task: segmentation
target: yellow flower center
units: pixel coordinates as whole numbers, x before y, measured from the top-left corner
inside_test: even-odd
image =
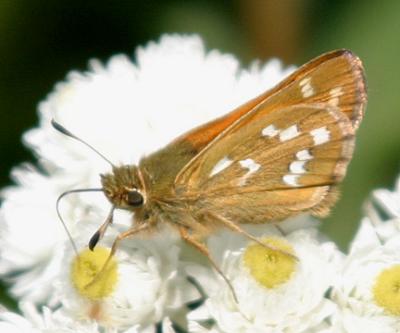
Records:
[[[108,258],[110,253],[109,249],[97,247],[92,251],[88,249],[83,251],[73,260],[71,270],[71,279],[74,286],[79,293],[81,295],[91,300],[97,300],[102,299],[110,295],[114,290],[116,286],[118,278],[117,265],[116,261],[112,256],[106,266],[104,266]]]
[[[288,281],[295,270],[296,260],[292,257],[284,253],[294,254],[293,248],[285,239],[269,237],[261,240],[267,245],[279,250],[279,251],[268,248],[256,243],[249,245],[246,249],[243,255],[243,261],[245,265],[249,270],[253,278],[266,288],[274,288]]]
[[[373,289],[373,293],[374,299],[376,304],[380,306],[384,309],[389,313],[393,315],[400,316],[400,265],[395,265],[390,267],[383,270],[377,277],[374,284]]]

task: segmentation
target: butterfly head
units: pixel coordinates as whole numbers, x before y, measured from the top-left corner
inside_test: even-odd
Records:
[[[104,193],[110,202],[117,208],[133,211],[141,207],[145,204],[146,199],[144,185],[139,173],[139,169],[134,165],[124,165],[122,166],[114,167],[111,173],[101,175],[101,180]]]

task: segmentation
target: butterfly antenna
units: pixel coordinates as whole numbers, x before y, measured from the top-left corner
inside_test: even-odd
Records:
[[[72,133],[63,126],[57,122],[53,119],[51,121],[52,126],[58,131],[63,134],[76,140],[82,143],[88,147],[93,151],[96,153],[103,159],[110,164],[113,168],[115,167],[113,163],[101,153],[96,149],[88,143],[83,140]]]
[[[78,251],[77,247],[67,226],[64,220],[61,215],[59,207],[60,201],[66,196],[73,193],[90,192],[103,192],[103,188],[91,188],[93,189],[87,188],[89,189],[77,189],[66,191],[59,195],[56,202],[56,209],[58,217],[59,218],[70,241],[74,251],[77,256],[78,256]]]

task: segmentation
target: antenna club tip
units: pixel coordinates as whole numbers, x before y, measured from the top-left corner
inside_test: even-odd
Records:
[[[50,122],[53,127],[57,129],[57,128],[62,127],[54,118],[53,119],[52,117]]]
[[[76,139],[76,136],[69,131],[63,126],[52,118],[51,120],[51,124],[53,127],[55,129],[61,133],[68,136]]]
[[[58,129],[60,126],[57,121],[53,118],[52,117],[50,122],[53,127],[58,130]]]
[[[98,231],[96,231],[94,235],[91,238],[89,242],[88,246],[91,251],[93,251],[98,242],[100,238],[100,232]]]

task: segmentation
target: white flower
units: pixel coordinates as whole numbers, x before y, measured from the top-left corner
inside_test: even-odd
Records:
[[[400,286],[400,236],[398,232],[392,234],[392,237],[383,238],[379,236],[384,233],[387,237],[387,232],[381,232],[381,228],[388,230],[395,230],[394,225],[396,221],[389,221],[377,226],[371,223],[370,218],[364,218],[360,228],[351,246],[350,252],[344,264],[343,270],[331,294],[331,298],[338,304],[339,310],[333,318],[333,322],[338,331],[351,333],[360,332],[382,333],[399,332],[400,328],[400,295],[398,287]]]
[[[385,241],[400,233],[400,176],[397,181],[393,192],[387,189],[378,189],[372,192],[371,198],[365,203],[365,212],[370,221],[376,226],[375,231],[379,236],[382,241]]]
[[[167,316],[176,317],[184,315],[185,309],[183,305],[199,298],[199,294],[192,284],[187,281],[186,276],[182,270],[182,265],[179,261],[180,251],[180,242],[170,234],[168,229],[149,239],[138,239],[126,240],[122,242],[113,260],[115,267],[115,276],[111,277],[110,270],[103,274],[105,279],[104,283],[106,290],[102,287],[92,290],[77,288],[75,284],[87,285],[84,275],[87,269],[85,262],[92,268],[93,262],[92,258],[95,253],[102,257],[103,262],[108,258],[109,252],[104,249],[104,245],[109,249],[118,232],[110,232],[106,238],[101,241],[94,252],[84,250],[78,261],[74,252],[69,247],[63,261],[69,264],[64,266],[60,274],[62,279],[57,288],[57,296],[61,300],[64,310],[72,317],[80,321],[95,320],[103,326],[124,329],[134,326],[142,331],[150,328]],[[84,231],[77,240],[78,248],[83,248],[82,244],[89,238],[90,233]],[[72,265],[75,260],[82,267],[72,275]],[[88,282],[93,281],[93,276],[89,273]],[[103,264],[99,264],[99,270],[103,268]],[[82,283],[78,279],[84,279]]]
[[[213,256],[220,264],[225,274],[230,278],[239,302],[235,302],[226,284],[221,279],[216,286],[210,286],[210,282],[202,283],[203,279],[210,279],[207,272],[194,268],[190,269],[209,295],[204,307],[189,314],[189,319],[198,323],[191,322],[192,332],[201,332],[198,324],[207,319],[212,319],[216,321],[215,332],[235,333],[254,332],[310,332],[317,329],[334,311],[333,303],[326,298],[325,294],[336,278],[335,270],[341,255],[331,242],[321,242],[315,228],[309,228],[291,231],[285,237],[273,226],[255,226],[248,228],[252,234],[281,249],[294,254],[298,258],[298,262],[291,258],[279,253],[268,252],[260,245],[251,243],[241,235],[225,232],[210,238],[209,245]],[[265,270],[258,272],[265,265]]]
[[[86,175],[95,179],[98,185],[97,176],[99,172],[109,171],[109,167],[94,154],[88,152],[87,148],[57,133],[51,128],[50,119],[54,118],[76,134],[90,143],[115,163],[137,163],[141,157],[161,148],[178,136],[194,127],[224,114],[270,87],[290,71],[283,71],[277,60],[260,69],[255,64],[250,71],[240,70],[238,61],[232,55],[223,55],[216,51],[206,52],[199,37],[164,36],[158,44],[150,43],[144,48],[139,48],[136,53],[136,64],[124,56],[114,56],[105,67],[96,61],[92,61],[90,71],[86,73],[71,72],[66,82],[57,85],[56,89],[40,107],[41,127],[25,134],[25,140],[41,159],[62,170],[66,170],[69,175],[73,170],[82,175],[82,169],[86,170]]]
[[[63,312],[76,319],[80,310],[81,319],[87,316],[124,329],[130,325],[141,324],[141,330],[154,329],[154,323],[185,308],[185,304],[194,297],[193,291],[184,280],[181,270],[181,245],[179,241],[172,245],[161,235],[152,240],[126,240],[114,259],[120,260],[120,281],[113,294],[101,303],[101,316],[94,315],[91,301],[79,299],[68,285],[71,251],[63,255],[69,240],[56,214],[55,203],[59,194],[74,188],[97,188],[101,187],[99,173],[110,172],[110,165],[82,144],[55,131],[50,124],[52,118],[97,149],[116,165],[136,163],[143,157],[166,145],[173,139],[194,127],[227,113],[239,105],[271,87],[293,69],[283,70],[278,61],[272,61],[264,66],[252,65],[249,70],[241,70],[235,57],[214,51],[206,52],[201,39],[196,36],[163,36],[159,43],[151,43],[137,50],[135,63],[123,55],[113,57],[105,66],[94,60],[86,73],[71,72],[39,106],[39,126],[23,135],[25,144],[34,151],[38,159],[38,168],[31,166],[18,167],[13,172],[16,184],[2,192],[3,203],[0,212],[2,227],[0,238],[0,274],[13,283],[11,290],[19,299],[53,306],[62,304]],[[81,248],[104,220],[110,208],[110,204],[101,193],[65,196],[60,206],[62,215],[73,238]],[[128,228],[132,223],[130,214],[116,213],[113,226],[101,244],[111,245],[112,235]]]

